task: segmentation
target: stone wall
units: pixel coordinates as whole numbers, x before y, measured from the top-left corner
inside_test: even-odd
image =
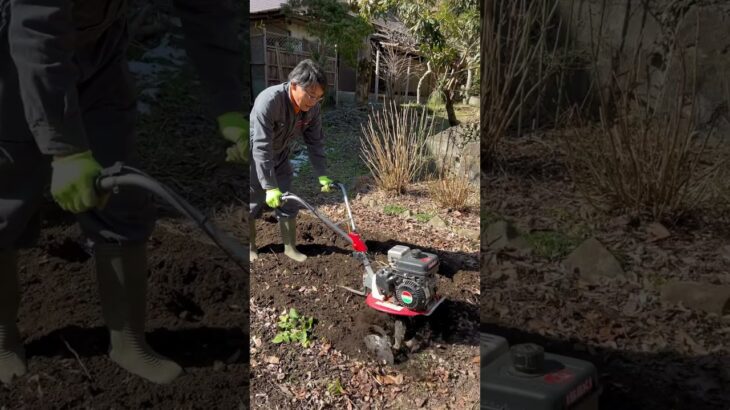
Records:
[[[646,67],[640,80],[644,82],[650,81],[649,97],[666,99],[675,92],[683,77],[688,79],[688,92],[692,87],[692,80],[696,78],[692,73],[696,58],[697,73],[696,79],[698,118],[700,125],[707,125],[712,121],[718,128],[718,135],[730,140],[730,118],[727,112],[727,103],[730,93],[730,2],[717,0],[708,1],[688,0],[560,0],[559,13],[571,42],[571,49],[589,58],[597,46],[598,77],[603,88],[608,85],[612,72],[622,73],[636,65],[634,61],[639,61],[639,66]]]
[[[437,134],[428,137],[427,144],[430,153],[435,160],[435,165],[438,169],[442,169],[444,162],[452,173],[459,176],[466,175],[470,182],[475,185],[480,184],[480,142],[478,136],[479,129],[477,124],[468,123],[451,127]]]

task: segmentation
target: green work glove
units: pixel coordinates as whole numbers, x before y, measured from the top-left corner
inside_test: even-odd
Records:
[[[281,201],[282,193],[278,188],[274,188],[266,191],[266,199],[265,201],[268,206],[272,208],[277,208],[281,205]]]
[[[319,182],[322,187],[320,192],[324,192],[327,193],[331,192],[331,186],[334,182],[333,180],[326,176],[319,176]]]
[[[240,112],[230,112],[221,115],[217,119],[220,132],[225,139],[235,144],[226,150],[226,161],[231,162],[247,164],[249,159],[249,123]]]
[[[51,193],[54,199],[62,209],[75,213],[80,213],[95,207],[99,204],[99,198],[96,191],[95,182],[102,169],[89,150],[83,152],[54,159],[52,163],[53,171],[51,185]]]

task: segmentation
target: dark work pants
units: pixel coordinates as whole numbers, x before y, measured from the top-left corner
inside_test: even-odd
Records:
[[[6,8],[0,23],[0,249],[26,247],[35,244],[39,231],[39,206],[51,176],[50,157],[41,154],[26,122],[19,90],[17,71],[9,53],[7,19],[12,17]],[[136,99],[133,80],[128,70],[126,55],[128,40],[126,20],[121,17],[95,41],[77,50],[76,59],[80,73],[79,102],[90,148],[95,159],[105,168],[119,161],[134,164],[134,126],[136,115]],[[112,196],[105,208],[78,215],[78,220],[84,233],[96,242],[124,243],[146,241],[154,226],[154,212],[150,196],[141,189],[127,188]]]
[[[265,199],[266,193],[258,179],[255,164],[251,157],[249,171],[250,178],[249,203],[250,217],[255,219],[260,217],[266,206]],[[274,158],[275,164],[275,174],[279,189],[284,193],[290,190],[293,177],[293,169],[290,162],[288,150],[284,150],[277,158]],[[277,218],[282,218],[296,217],[301,206],[293,202],[284,202],[275,212]]]

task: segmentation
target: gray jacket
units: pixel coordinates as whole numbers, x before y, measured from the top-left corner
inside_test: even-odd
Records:
[[[288,161],[291,141],[298,136],[302,136],[303,140],[307,147],[310,160],[316,176],[327,175],[327,169],[320,106],[317,105],[307,112],[295,113],[289,94],[289,82],[267,88],[257,96],[250,116],[251,136],[251,154],[257,178],[263,189],[272,189],[278,187],[275,169],[281,165],[283,161]]]
[[[0,0],[0,29],[7,25],[11,56],[17,68],[26,121],[41,152],[50,155],[70,154],[88,149],[88,143],[83,123],[77,88],[78,84],[84,80],[84,71],[75,60],[75,51],[83,47],[93,47],[95,43],[115,21],[127,18],[128,0]],[[241,80],[242,74],[242,51],[237,38],[238,15],[233,11],[231,0],[173,0],[181,18],[186,39],[186,48],[197,68],[202,81],[212,95],[213,115],[233,111],[243,111],[244,105]]]

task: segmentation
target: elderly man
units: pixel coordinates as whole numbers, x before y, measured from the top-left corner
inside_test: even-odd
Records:
[[[285,249],[285,255],[298,262],[304,262],[307,257],[296,249],[296,218],[299,207],[293,203],[282,203],[281,199],[282,193],[290,189],[293,175],[293,171],[289,158],[291,141],[300,135],[307,146],[310,160],[320,183],[322,192],[330,192],[333,181],[327,175],[327,168],[324,149],[324,137],[319,103],[323,99],[327,83],[326,77],[322,69],[311,60],[303,60],[291,72],[286,83],[270,87],[259,94],[255,101],[251,116],[250,207],[249,223],[250,235],[250,258],[253,262],[257,257],[255,238],[255,221],[262,213],[264,205],[275,208]]]
[[[122,189],[100,210],[95,209],[100,202],[94,183],[101,169],[118,161],[131,162],[133,153],[136,97],[126,58],[128,40],[126,0],[73,1],[69,0],[0,0],[0,381],[6,383],[27,371],[22,339],[16,323],[20,297],[17,269],[16,250],[34,244],[39,228],[39,205],[48,182],[55,201],[65,210],[77,214],[82,230],[94,243],[95,262],[103,316],[110,332],[110,358],[128,371],[156,383],[170,383],[182,370],[179,365],[153,351],[146,342],[144,333],[147,280],[146,242],[154,226],[153,206],[148,195],[133,189]],[[236,14],[228,1],[176,0],[175,4],[180,13],[189,53],[212,96],[212,111],[224,136],[237,144],[228,150],[229,158],[248,158],[248,142],[241,81],[242,55],[237,40]]]

